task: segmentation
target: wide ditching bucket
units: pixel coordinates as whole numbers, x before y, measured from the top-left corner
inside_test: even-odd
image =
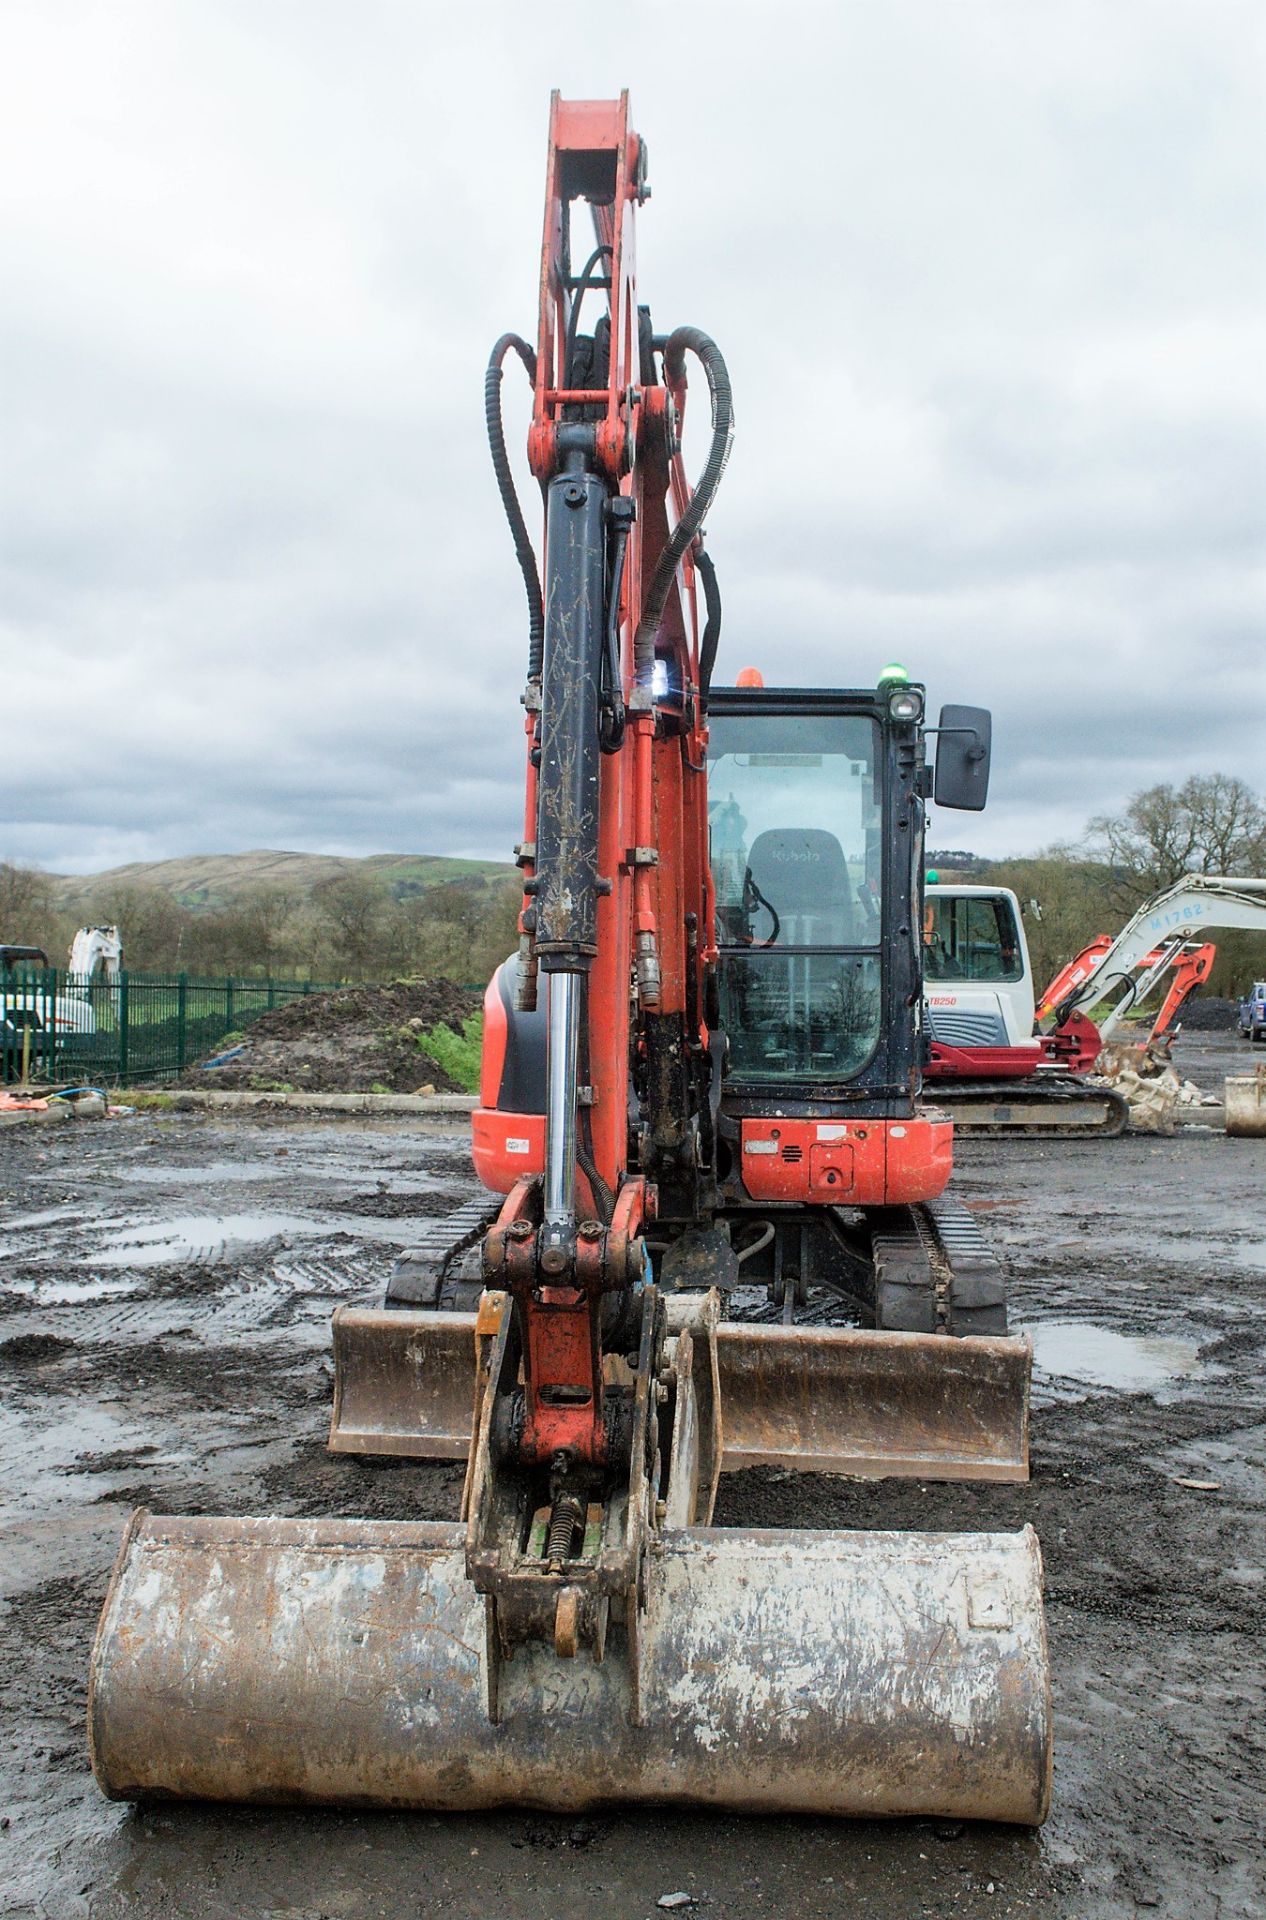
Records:
[[[716,1337],[725,1472],[762,1464],[867,1477],[1024,1481],[1028,1476],[1028,1401],[1032,1346],[1026,1337],[958,1339],[940,1335],[743,1324],[721,1320]],[[329,1444],[334,1452],[464,1460],[470,1447],[478,1339],[487,1335],[489,1320],[468,1314],[341,1307],[334,1315],[335,1396]]]
[[[667,1529],[647,1559],[643,1601],[633,1621],[613,1622],[601,1662],[589,1652],[561,1661],[551,1646],[523,1644],[501,1671],[493,1717],[485,1604],[467,1580],[462,1526],[357,1520],[163,1518],[135,1515],[118,1557],[93,1654],[89,1706],[92,1764],[103,1791],[115,1798],[177,1797],[463,1810],[510,1804],[563,1810],[654,1801],[842,1815],[929,1815],[1039,1824],[1050,1800],[1051,1719],[1038,1545],[1031,1528],[1010,1536]]]

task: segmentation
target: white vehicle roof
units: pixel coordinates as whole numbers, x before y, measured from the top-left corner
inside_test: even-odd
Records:
[[[1004,897],[1016,902],[1017,897],[1012,889],[1002,887],[940,881],[927,883],[925,891],[928,895],[948,895],[998,898]]]

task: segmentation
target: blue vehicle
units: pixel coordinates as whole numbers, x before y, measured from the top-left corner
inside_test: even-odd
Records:
[[[1240,1002],[1239,1015],[1239,1032],[1255,1044],[1266,1041],[1266,981],[1256,981],[1247,996]]]

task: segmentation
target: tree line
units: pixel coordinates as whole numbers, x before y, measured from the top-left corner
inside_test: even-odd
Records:
[[[94,890],[89,907],[71,911],[59,905],[52,880],[38,870],[0,863],[0,941],[43,947],[52,963],[64,968],[73,934],[80,924],[116,924],[121,932],[126,967],[136,971],[180,973],[203,977],[262,976],[307,978],[327,982],[381,980],[417,975],[479,983],[514,949],[521,890],[517,880],[458,880],[397,898],[382,877],[353,872],[330,879],[303,893],[261,884],[220,906],[189,908],[161,887],[131,884]]]
[[[1117,932],[1139,906],[1189,873],[1266,879],[1266,807],[1244,782],[1224,775],[1193,775],[1179,785],[1162,784],[1137,792],[1119,814],[1092,817],[1080,844],[1059,844],[1035,856],[987,863],[973,877],[1012,888],[1021,902],[1038,991],[1096,935]],[[1266,936],[1245,932],[1212,930],[1218,957],[1205,992],[1237,999],[1255,979],[1266,977]]]
[[[263,885],[220,907],[188,908],[161,888],[133,885],[99,890],[92,898],[92,919],[120,926],[127,966],[138,971],[285,976],[356,981],[418,975],[479,983],[514,949],[521,893],[516,878],[457,880],[399,899],[381,877],[354,872],[321,883],[304,895]],[[1135,794],[1120,814],[1091,819],[1081,842],[1056,845],[1034,856],[977,864],[968,877],[1013,888],[1022,903],[1038,990],[1095,935],[1116,932],[1137,906],[1187,873],[1266,877],[1266,805],[1244,782],[1218,774],[1192,776],[1180,785],[1157,785]],[[0,940],[42,946],[56,964],[63,965],[78,918],[58,905],[53,883],[37,870],[0,863]],[[1207,991],[1237,997],[1266,972],[1266,940],[1250,933],[1215,933],[1219,956]]]

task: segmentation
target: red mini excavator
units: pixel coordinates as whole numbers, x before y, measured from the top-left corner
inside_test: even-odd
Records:
[[[122,1547],[93,1655],[90,1714],[93,1765],[107,1793],[465,1808],[508,1802],[559,1807],[660,1800],[843,1813],[925,1813],[1039,1823],[1049,1799],[1050,1712],[1039,1554],[1031,1528],[1014,1535],[730,1530],[710,1525],[719,1472],[763,1461],[874,1476],[1025,1478],[1029,1343],[1007,1335],[1001,1272],[946,1198],[952,1127],[920,1104],[922,821],[929,792],[923,690],[896,668],[864,690],[714,685],[721,607],[702,531],[730,452],[732,397],[722,354],[696,327],[658,334],[634,286],[634,215],[647,197],[646,151],[619,102],[553,100],[537,345],[498,341],[487,381],[489,437],[529,601],[521,945],[490,985],[474,1163],[498,1201],[461,1210],[400,1270],[386,1306],[343,1309],[336,1324],[335,1449],[468,1458],[462,1518],[451,1523],[135,1517]],[[502,364],[514,353],[534,386],[529,458],[545,501],[542,569],[514,492],[499,415]],[[940,805],[984,804],[990,727],[981,709],[942,711],[934,783]],[[711,449],[693,488],[681,463],[688,361],[702,369],[711,408]]]

